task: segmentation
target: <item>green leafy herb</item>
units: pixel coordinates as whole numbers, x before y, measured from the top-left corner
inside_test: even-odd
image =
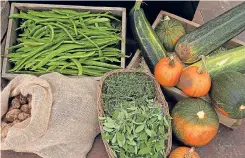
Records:
[[[160,104],[156,101],[154,84],[151,78],[141,73],[119,73],[119,74],[112,76],[105,80],[102,90],[102,96],[105,114],[106,117],[103,117],[99,119],[103,124],[104,131],[102,134],[103,139],[107,141],[109,145],[116,157],[130,158],[133,157],[137,158],[144,157],[151,158],[166,157],[164,154],[166,142],[168,138],[169,123],[168,122],[170,118],[164,115]]]

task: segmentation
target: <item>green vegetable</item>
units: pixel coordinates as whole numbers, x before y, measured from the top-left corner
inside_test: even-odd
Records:
[[[13,65],[12,69],[8,72],[18,73],[39,74],[55,71],[65,74],[72,75],[83,75],[100,76],[109,71],[120,68],[121,57],[125,56],[117,46],[120,40],[121,29],[113,24],[115,23],[119,23],[119,20],[111,15],[110,12],[95,14],[89,12],[79,12],[74,10],[64,9],[53,9],[50,11],[36,11],[30,10],[26,13],[22,12],[18,14],[11,14],[9,18],[16,18],[23,19],[18,29],[21,33],[19,35],[17,44],[8,48],[13,52],[8,55],[9,60]]]
[[[242,46],[235,48],[225,51],[221,51],[207,57],[206,58],[206,69],[212,78],[214,75],[227,71],[237,71],[243,73],[245,72],[245,46]],[[198,62],[191,65],[192,66],[201,66],[201,61]]]
[[[102,138],[107,141],[114,154],[115,157],[152,157],[153,154],[156,157],[165,157],[165,143],[168,139],[168,130],[171,128],[168,122],[170,118],[164,115],[160,104],[156,102],[154,84],[151,78],[141,73],[120,73],[109,77],[105,80],[102,89],[102,99],[105,113],[105,117],[99,118],[103,125]]]
[[[216,76],[212,78],[212,86],[210,91],[210,95],[212,99],[213,103],[214,106],[224,115],[231,118],[236,119],[240,119],[245,118],[245,76],[242,74],[238,72],[234,71],[228,71],[216,75]]]
[[[181,37],[178,41],[175,48],[176,53],[181,60],[185,63],[192,63],[198,60],[198,56],[203,55],[207,55],[218,48],[225,43],[245,30],[245,3],[241,3],[241,4],[237,6],[217,17],[211,20],[199,27],[195,30],[192,32]]]
[[[167,51],[172,52],[174,51],[174,48],[179,38],[185,34],[185,29],[182,24],[178,21],[174,19],[171,18],[171,19],[167,16],[165,16],[164,19],[159,22],[159,25],[158,23],[155,29],[154,29],[156,33],[163,45],[166,49]]]
[[[157,36],[147,20],[143,11],[140,7],[141,3],[141,1],[136,1],[135,5],[132,9],[130,13],[131,28],[136,39],[140,47],[141,52],[143,56],[151,71],[153,72],[154,68],[154,67],[160,59],[166,56],[166,50],[165,50]]]

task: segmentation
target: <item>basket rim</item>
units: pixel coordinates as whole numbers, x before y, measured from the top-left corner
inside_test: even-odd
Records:
[[[155,95],[159,104],[161,104],[164,114],[170,116],[168,105],[167,101],[166,101],[164,96],[161,90],[160,85],[155,79],[151,73],[142,71],[137,71],[137,69],[132,70],[122,69],[118,69],[120,70],[115,70],[105,73],[101,79],[99,84],[98,99],[97,106],[98,114],[98,118],[100,117],[104,117],[104,110],[102,102],[102,88],[104,84],[104,81],[109,77],[116,74],[123,73],[130,73],[132,72],[137,73],[141,73],[146,75],[151,78],[155,86]],[[166,156],[169,155],[172,145],[172,133],[171,120],[168,120],[169,126],[170,126],[168,132],[167,148],[165,148],[165,152],[164,150]],[[106,149],[106,151],[108,155],[110,158],[114,158],[114,155],[107,141],[105,141],[102,137],[102,140]],[[105,132],[104,131],[103,128],[103,124],[99,120],[99,125],[101,133]]]

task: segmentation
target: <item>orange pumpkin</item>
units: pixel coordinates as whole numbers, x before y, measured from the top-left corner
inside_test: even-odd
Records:
[[[179,147],[177,148],[170,153],[169,158],[200,158],[200,157],[197,152],[194,151],[194,147],[190,148],[186,147]]]
[[[205,69],[205,61],[203,56],[202,58],[202,62],[203,60],[201,67],[193,66],[188,67],[185,69],[183,71],[180,77],[179,86],[182,91],[188,96],[195,97],[201,97],[206,95],[209,91],[211,87],[211,79],[208,73]]]
[[[168,87],[177,85],[178,82],[181,74],[182,72],[182,64],[178,59],[173,57],[174,56],[169,56],[171,57],[166,57],[161,59],[156,65],[154,70],[154,74],[157,81],[163,86],[164,86]]]
[[[173,119],[173,127],[172,125],[173,132],[178,139],[185,144],[189,146],[201,146],[205,145],[211,141],[216,135],[218,131],[219,125],[219,120],[216,112],[211,104],[199,98],[185,98],[177,103],[174,107],[172,111],[171,116]]]

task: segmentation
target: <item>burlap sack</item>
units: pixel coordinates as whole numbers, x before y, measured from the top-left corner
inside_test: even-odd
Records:
[[[92,79],[87,77],[79,78],[69,78],[57,73],[52,73],[37,77],[30,75],[21,75],[12,80],[2,92],[1,95],[1,118],[7,111],[9,97],[15,96],[21,93],[26,96],[28,94],[32,95],[32,99],[31,103],[32,107],[31,114],[32,116],[28,119],[15,125],[9,129],[7,137],[2,140],[1,145],[1,150],[13,150],[19,152],[34,152],[42,157],[59,158],[81,158],[85,157],[91,148],[94,140],[99,131],[98,126],[97,111],[96,107],[97,99],[97,90],[98,86],[97,82]]]

